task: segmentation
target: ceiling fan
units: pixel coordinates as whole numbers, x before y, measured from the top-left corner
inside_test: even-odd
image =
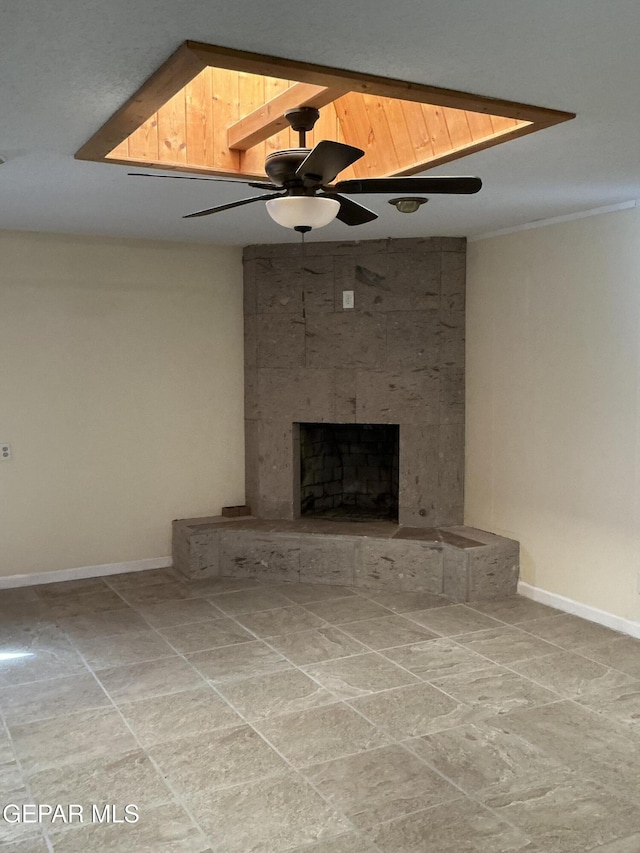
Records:
[[[363,156],[365,152],[359,148],[333,141],[322,140],[311,150],[306,147],[306,133],[312,130],[319,116],[319,111],[312,107],[299,107],[284,114],[294,131],[299,132],[299,147],[270,153],[265,160],[265,171],[269,181],[256,181],[228,178],[130,173],[137,176],[239,183],[249,187],[270,191],[265,194],[243,199],[186,215],[186,219],[205,216],[265,200],[267,212],[276,223],[303,233],[325,226],[336,218],[348,226],[361,225],[379,218],[376,213],[344,195],[387,193],[473,194],[481,190],[482,182],[476,177],[391,177],[345,180],[332,184],[338,174]]]

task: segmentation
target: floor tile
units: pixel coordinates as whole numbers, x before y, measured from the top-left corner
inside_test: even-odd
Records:
[[[95,669],[101,669],[152,660],[175,655],[175,650],[154,630],[147,628],[145,630],[131,632],[103,637],[84,637],[75,639],[74,644],[89,666]]]
[[[189,662],[206,678],[217,684],[248,678],[292,668],[292,664],[280,654],[260,641],[253,641],[187,655]]]
[[[590,847],[586,853],[638,853],[640,850],[640,833],[634,833],[633,835],[602,845],[595,847]]]
[[[196,817],[212,839],[214,848],[225,853],[278,853],[296,846],[343,833],[351,827],[348,821],[328,806],[316,792],[296,774],[291,773],[284,777],[230,788],[193,798],[193,807]]]
[[[52,679],[0,689],[0,705],[8,725],[21,724],[82,710],[110,706],[110,701],[94,677],[88,672],[81,672],[70,676]]]
[[[599,645],[620,636],[615,632],[598,624],[570,615],[563,615],[535,620],[523,625],[523,629],[563,648],[569,650],[576,650],[591,646]]]
[[[633,681],[632,677],[611,669],[572,652],[567,651],[543,656],[530,660],[512,663],[511,668],[523,675],[567,698],[600,694],[606,695],[613,689]]]
[[[182,737],[197,736],[205,737],[208,732],[221,728],[240,725],[243,721],[215,692],[208,684],[199,688],[121,704],[119,709],[143,746],[147,747]]]
[[[497,795],[486,800],[487,805],[499,815],[518,827],[544,849],[550,849],[557,853],[580,853],[595,843],[605,843],[640,830],[640,813],[635,802],[622,800],[594,782],[584,780],[574,775],[558,785],[540,786],[527,790],[519,790],[507,795]]]
[[[54,583],[42,584],[33,587],[33,591],[37,597],[45,601],[49,601],[76,595],[91,593],[109,592],[111,591],[103,579],[99,578],[94,578],[80,579]]]
[[[155,604],[148,604],[139,608],[139,612],[146,622],[145,627],[150,625],[157,629],[179,625],[211,620],[223,616],[222,612],[209,602],[203,599],[195,598],[186,600],[162,602]]]
[[[290,606],[291,602],[284,596],[273,590],[262,588],[251,588],[233,592],[212,596],[211,601],[225,613],[229,615],[238,615]]]
[[[273,637],[269,638],[269,644],[275,648],[298,666],[320,662],[362,653],[369,651],[364,646],[335,626],[327,626],[318,629]]]
[[[24,771],[28,775],[55,767],[136,749],[137,744],[116,710],[110,708],[85,711],[22,725],[10,726],[15,751]]]
[[[257,720],[317,707],[335,702],[335,696],[299,670],[291,670],[221,685],[220,692],[242,716],[251,722]]]
[[[211,789],[231,786],[288,772],[288,766],[278,754],[249,726],[242,725],[209,732],[204,736],[182,738],[152,747],[150,754],[171,786],[181,796],[194,796]]]
[[[363,835],[355,833],[351,833],[343,836],[301,848],[297,848],[291,853],[377,853],[377,849]]]
[[[58,620],[58,626],[73,640],[81,640],[88,637],[94,638],[98,637],[132,633],[136,633],[145,630],[149,627],[138,613],[130,609],[94,613],[62,618]]]
[[[258,588],[262,588],[262,585],[257,581],[253,579],[234,578],[224,577],[212,577],[210,578],[202,578],[193,580],[185,578],[181,580],[188,588],[192,594],[198,597],[208,597],[222,593],[238,591],[243,589]]]
[[[239,643],[254,641],[255,637],[245,630],[235,621],[229,618],[224,617],[218,619],[159,629],[161,635],[181,654],[196,652]]]
[[[341,810],[358,827],[363,828],[459,797],[460,792],[422,762],[400,746],[394,745],[306,768],[304,774],[330,805]]]
[[[199,687],[202,683],[202,679],[192,666],[181,657],[176,656],[119,667],[97,670],[96,675],[112,700],[117,703],[152,697]]]
[[[104,576],[103,580],[107,585],[116,590],[121,590],[143,588],[147,588],[153,585],[171,583],[176,582],[179,578],[178,574],[171,568],[164,568],[162,569],[157,569],[133,572],[123,573]]]
[[[418,678],[380,655],[373,653],[369,653],[316,664],[305,667],[305,672],[341,699],[365,695],[374,692],[417,682]]]
[[[2,853],[48,853],[49,849],[43,836],[35,836],[21,842],[2,844]]]
[[[538,619],[558,615],[560,611],[518,595],[502,599],[485,601],[471,602],[467,606],[484,614],[509,624],[517,624]]]
[[[629,728],[630,731],[640,737],[640,682],[635,681],[611,687],[609,689],[590,693],[580,696],[577,701],[585,707],[605,716]],[[640,759],[638,763],[640,773]]]
[[[354,594],[350,588],[338,586],[330,584],[323,584],[305,583],[302,582],[298,583],[290,583],[275,585],[272,588],[294,602],[300,604],[304,604],[322,601],[328,599],[353,596]]]
[[[383,853],[531,853],[538,853],[538,849],[520,832],[478,804],[466,799],[460,799],[449,803],[381,824],[370,831],[370,835]]]
[[[137,823],[100,825],[87,825],[67,831],[62,831],[53,836],[55,853],[134,853],[206,853],[211,853],[209,843],[180,806],[172,805],[146,809],[140,812],[140,819]]]
[[[399,664],[424,680],[430,680],[438,677],[471,672],[492,666],[492,662],[450,639],[442,638],[406,646],[383,650],[384,656]]]
[[[52,598],[47,602],[50,609],[56,618],[76,616],[106,611],[129,609],[129,604],[105,585],[103,590],[96,592],[67,594],[67,596]]]
[[[433,679],[432,683],[439,687],[448,694],[461,701],[474,706],[479,706],[491,710],[495,713],[506,713],[520,708],[541,705],[559,700],[558,695],[513,672],[496,665],[476,672]]]
[[[137,586],[125,587],[118,590],[119,593],[128,603],[137,608],[151,605],[161,603],[165,601],[175,601],[189,599],[194,597],[188,586],[178,581],[165,582],[146,586]]]
[[[385,607],[397,613],[404,613],[412,611],[420,611],[436,607],[451,606],[451,600],[436,594],[425,592],[400,592],[367,590],[361,592],[364,596]]]
[[[396,646],[402,646],[435,638],[436,634],[399,615],[391,615],[373,619],[369,619],[351,623],[341,623],[341,629],[371,648],[376,649],[385,649]]]
[[[354,711],[341,703],[330,706],[276,717],[269,720],[257,722],[254,725],[276,749],[297,767],[314,764],[385,745],[389,742],[388,738]]]
[[[265,638],[321,627],[326,624],[324,620],[298,605],[293,605],[288,607],[262,611],[237,616],[239,622],[258,637]]]
[[[497,663],[509,665],[516,661],[525,660],[555,653],[559,651],[558,647],[513,626],[504,626],[457,637],[457,642],[469,649],[490,659]]]
[[[305,605],[308,610],[331,624],[337,624],[392,615],[388,609],[368,599],[356,596],[311,603]]]
[[[434,608],[422,611],[406,613],[407,617],[417,622],[436,634],[444,636],[452,636],[494,628],[498,627],[500,623],[463,605],[453,605],[440,608]]]
[[[482,718],[482,713],[446,695],[429,684],[421,683],[351,700],[349,704],[377,726],[382,729],[395,739],[402,740],[456,726]]]
[[[601,645],[585,647],[580,650],[580,654],[605,665],[640,679],[640,640],[620,636]]]
[[[56,626],[44,623],[38,623],[30,627],[24,626],[9,629],[5,626],[4,636],[0,644],[0,651],[4,658],[0,663],[0,688],[52,678],[86,673],[87,669],[83,661],[71,644],[65,634]]]
[[[406,745],[432,767],[450,780],[468,794],[476,795],[480,792],[501,790],[523,779],[536,779],[561,766],[554,756],[516,734],[504,732],[493,726],[480,722],[437,732],[411,740]]]

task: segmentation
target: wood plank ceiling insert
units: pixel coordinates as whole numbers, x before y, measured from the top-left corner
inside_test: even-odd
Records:
[[[321,111],[315,130],[306,136],[310,148],[323,138],[343,142],[365,149],[366,156],[340,175],[341,179],[416,174],[434,166],[573,118],[574,114],[438,88],[186,41],[75,155],[79,159],[225,176],[264,177],[264,158],[270,152],[298,146],[297,136],[288,126],[283,112],[298,106],[314,106]]]

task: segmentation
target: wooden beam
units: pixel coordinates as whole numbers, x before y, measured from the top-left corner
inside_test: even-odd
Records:
[[[308,106],[320,109],[345,94],[346,88],[320,86],[307,83],[296,83],[262,105],[228,128],[228,148],[238,150],[246,150],[290,126],[284,116],[285,111],[301,106]]]

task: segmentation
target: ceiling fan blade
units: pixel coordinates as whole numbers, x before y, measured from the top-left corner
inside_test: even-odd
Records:
[[[233,183],[260,189],[277,189],[276,185],[266,182],[254,182],[242,179],[215,177],[176,175],[161,175],[150,173],[128,173],[128,176],[135,176],[159,178],[199,181],[207,181]]]
[[[340,181],[330,189],[350,194],[367,193],[400,193],[459,194],[470,194],[477,193],[482,187],[482,179],[475,177],[395,177]]]
[[[324,140],[319,142],[300,165],[296,172],[296,176],[303,178],[304,183],[308,186],[329,184],[339,173],[364,155],[364,151],[355,147],[332,141]]]
[[[201,217],[231,209],[248,204],[260,201],[267,200],[274,198],[281,197],[287,193],[270,193],[264,195],[248,198],[225,204],[183,216],[184,219],[191,218]]]
[[[362,205],[336,193],[323,193],[320,197],[327,197],[338,201],[341,206],[336,218],[345,224],[351,226],[360,225],[377,219],[378,215]]]

